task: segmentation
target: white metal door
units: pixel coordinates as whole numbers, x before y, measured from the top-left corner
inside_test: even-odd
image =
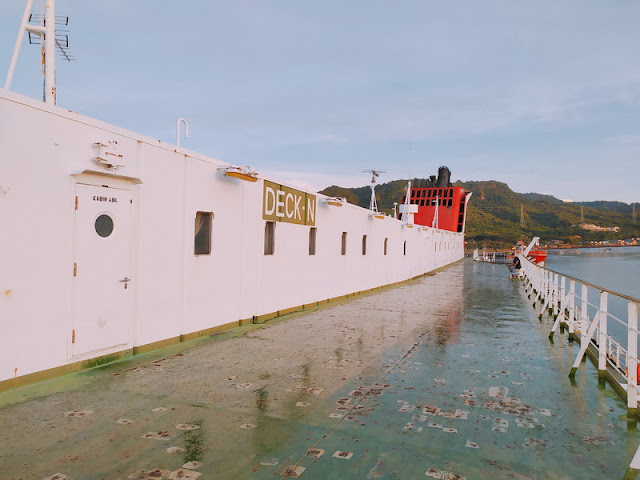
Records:
[[[128,344],[132,317],[131,262],[131,196],[128,190],[77,184],[76,189],[75,257],[74,274],[74,314],[72,338],[72,356],[81,356]]]

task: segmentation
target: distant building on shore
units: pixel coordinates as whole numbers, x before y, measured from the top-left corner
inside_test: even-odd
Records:
[[[579,225],[582,229],[594,232],[602,232],[606,231],[613,232],[618,232],[621,228],[617,226],[611,227],[602,227],[594,224],[582,223],[583,224],[579,224]]]

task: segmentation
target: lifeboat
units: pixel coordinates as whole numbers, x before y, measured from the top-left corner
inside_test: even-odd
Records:
[[[543,250],[531,250],[527,256],[527,258],[537,265],[538,265],[544,268],[547,257],[547,252]]]

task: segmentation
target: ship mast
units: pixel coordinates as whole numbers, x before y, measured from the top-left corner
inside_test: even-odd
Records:
[[[405,224],[409,225],[413,224],[413,213],[410,212],[411,208],[410,206],[411,204],[410,200],[411,194],[411,180],[408,180],[407,188],[407,192],[405,197],[405,201],[402,213],[402,219]]]
[[[435,202],[434,217],[432,223],[432,227],[436,229],[440,228],[439,227],[439,219],[438,215],[439,211],[439,198],[437,195],[435,198]]]
[[[369,209],[373,212],[378,212],[377,202],[375,192],[375,188],[376,178],[382,173],[386,173],[385,171],[377,170],[363,170],[364,173],[371,173],[372,177],[371,178],[371,194],[370,205]]]
[[[29,43],[38,43],[34,38],[39,40],[42,50],[42,65],[44,77],[44,101],[49,104],[56,105],[56,98],[55,57],[57,48],[69,62],[73,59],[68,52],[68,38],[66,34],[56,38],[56,23],[60,20],[64,24],[68,23],[68,19],[57,19],[55,15],[55,0],[45,0],[44,11],[41,15],[31,15],[33,0],[28,0],[26,5],[4,87],[9,90],[12,82],[19,53],[25,32],[29,33]],[[38,24],[29,24],[31,20],[38,21]]]

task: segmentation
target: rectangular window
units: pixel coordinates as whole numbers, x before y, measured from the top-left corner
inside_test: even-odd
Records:
[[[367,235],[363,235],[362,240],[362,255],[366,255],[367,243]]]
[[[316,242],[317,228],[313,227],[311,227],[309,231],[309,255],[315,255],[316,253]]]
[[[347,232],[342,232],[341,243],[341,255],[346,255],[347,245]]]
[[[264,255],[273,255],[275,251],[275,231],[276,223],[271,221],[267,221],[265,225],[264,250]]]
[[[388,238],[385,238],[384,241],[384,255],[387,255],[388,242]]]
[[[213,213],[198,211],[195,217],[194,253],[196,255],[209,255],[211,251],[212,223]]]

